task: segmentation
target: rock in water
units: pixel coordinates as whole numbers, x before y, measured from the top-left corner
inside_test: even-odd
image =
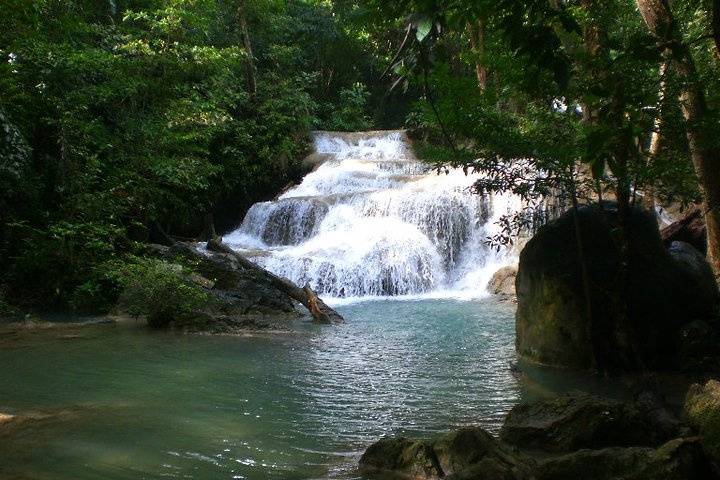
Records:
[[[435,480],[441,478],[459,480],[463,479],[484,480],[530,480],[533,461],[519,456],[509,448],[501,444],[487,432],[478,427],[466,427],[443,436],[431,443],[411,440],[403,437],[383,439],[370,446],[360,460],[360,468],[367,472],[392,473],[419,480]]]
[[[530,478],[529,466],[507,447],[501,444],[491,435],[480,427],[466,427],[444,435],[432,445],[441,470],[446,477],[456,479],[464,478],[483,479],[517,479]]]
[[[688,252],[689,247],[681,246],[672,254],[667,252],[662,244],[655,219],[640,209],[631,210],[628,218],[629,248],[624,285],[619,250],[617,209],[610,203],[601,208],[594,205],[580,208],[577,214],[589,284],[590,308],[588,312],[573,212],[569,212],[542,228],[527,244],[521,253],[517,279],[518,310],[516,320],[516,346],[519,353],[529,360],[561,367],[612,369],[659,368],[674,366],[677,335],[683,325],[693,320],[710,316],[717,305],[718,295],[717,285],[707,277],[704,260]]]
[[[496,271],[488,284],[487,289],[491,294],[500,296],[504,298],[510,298],[515,297],[516,293],[515,284],[517,273],[517,267],[513,266],[506,266]]]
[[[399,473],[414,479],[436,479],[442,477],[442,472],[439,468],[431,445],[420,441],[416,441],[403,437],[383,438],[370,446],[362,456],[359,463],[361,469],[368,471],[387,472]]]
[[[720,383],[716,380],[710,380],[704,385],[695,384],[690,389],[687,395],[684,407],[684,414],[690,424],[699,432],[706,450],[713,458],[716,462],[720,462]]]
[[[540,401],[530,404],[522,404],[514,406],[507,416],[500,434],[502,440],[520,448],[558,453],[566,453],[585,448],[595,448],[640,446],[654,447],[662,444],[685,433],[678,422],[657,402],[642,398],[637,402],[624,403],[602,399],[587,395],[574,395]]]

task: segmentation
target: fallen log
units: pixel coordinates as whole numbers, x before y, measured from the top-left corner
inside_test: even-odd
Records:
[[[327,324],[341,323],[345,320],[340,314],[323,302],[313,290],[308,286],[301,288],[286,278],[280,277],[272,273],[251,261],[246,258],[223,243],[221,238],[214,238],[207,242],[207,250],[232,256],[243,268],[257,272],[267,278],[275,288],[284,292],[291,298],[299,302],[306,307],[313,317],[316,322]]]

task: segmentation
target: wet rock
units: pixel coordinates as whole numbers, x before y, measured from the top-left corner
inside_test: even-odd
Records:
[[[171,319],[170,326],[183,331],[197,333],[229,334],[242,333],[249,330],[288,330],[294,320],[303,316],[293,299],[275,285],[273,281],[259,271],[246,268],[232,255],[220,252],[208,252],[201,254],[192,245],[177,243],[171,247],[149,245],[148,252],[173,263],[181,259],[192,262],[197,273],[190,276],[189,280],[209,294],[211,300],[206,306],[183,319]]]
[[[540,462],[535,472],[537,480],[609,480],[712,480],[718,478],[717,473],[704,452],[697,438],[682,438],[672,440],[656,450],[642,447],[619,448],[615,447],[597,450],[586,449]]]
[[[466,427],[445,435],[439,439],[432,445],[440,468],[444,475],[454,479],[466,478],[483,479],[514,479],[529,478],[530,473],[528,465],[508,448],[497,441],[494,437],[484,430],[478,427]]]
[[[492,294],[508,299],[515,297],[516,291],[515,284],[517,273],[517,266],[507,266],[500,269],[496,272],[494,274],[487,286],[488,291]]]
[[[630,237],[626,275],[621,275],[621,259],[619,253],[617,210],[611,203],[602,207],[588,206],[577,211],[588,281],[587,293],[578,250],[573,213],[569,212],[545,226],[527,243],[521,254],[517,278],[516,346],[519,353],[528,360],[561,367],[609,370],[626,370],[640,368],[669,368],[677,365],[676,347],[679,330],[689,321],[711,317],[718,301],[718,291],[709,284],[703,259],[680,244],[671,255],[662,245],[655,218],[640,209],[634,209],[627,218]],[[590,297],[590,310],[586,302],[586,292]],[[616,295],[620,284],[622,301]]]
[[[403,437],[383,439],[370,446],[360,460],[360,468],[366,472],[380,472],[391,473],[413,479],[424,480],[444,478],[458,480],[462,479],[487,480],[523,480],[531,478],[531,468],[535,463],[531,460],[520,456],[507,447],[501,444],[487,432],[478,427],[467,427],[447,434],[431,443],[411,440]]]
[[[684,406],[684,414],[687,420],[699,433],[707,452],[713,457],[716,462],[720,462],[720,383],[716,380],[710,380],[704,385],[695,384],[689,389]]]
[[[362,456],[359,463],[361,470],[369,472],[391,472],[415,479],[437,479],[443,475],[438,465],[431,445],[421,441],[417,441],[402,437],[397,438],[383,438],[369,447]]]
[[[652,452],[650,448],[639,447],[627,448],[614,447],[597,450],[586,449],[553,458],[540,462],[535,472],[537,480],[606,480],[611,479],[615,480],[626,479],[642,465],[649,457]]]
[[[513,407],[507,416],[500,435],[503,441],[523,449],[536,450],[557,453],[565,453],[585,448],[594,448],[638,446],[655,447],[685,432],[680,423],[650,394],[641,394],[639,401],[626,403],[602,399],[587,395],[566,396]]]

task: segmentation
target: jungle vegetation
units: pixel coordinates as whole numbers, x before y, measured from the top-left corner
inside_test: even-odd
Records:
[[[622,213],[636,205],[700,202],[708,229],[708,256],[717,273],[720,267],[720,0],[334,0],[0,0],[0,260],[0,304],[101,312],[116,302],[122,272],[142,261],[137,252],[161,234],[198,239],[211,225],[221,232],[235,227],[250,204],[271,197],[302,174],[301,160],[308,151],[311,129],[410,128],[422,156],[442,169],[450,165],[488,173],[477,191],[512,190],[533,203],[552,192],[563,192],[571,205],[612,196]],[[521,219],[508,219],[508,229],[521,227]]]

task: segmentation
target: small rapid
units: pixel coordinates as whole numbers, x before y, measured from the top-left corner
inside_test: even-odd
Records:
[[[507,249],[498,250],[488,245],[485,239],[497,233],[499,218],[520,209],[519,200],[509,195],[480,196],[471,192],[470,187],[480,178],[474,174],[466,175],[459,168],[440,174],[415,158],[404,131],[354,133],[317,132],[314,138],[315,156],[323,161],[297,185],[280,195],[275,201],[253,204],[239,228],[225,237],[225,242],[271,271],[301,285],[308,285],[328,299],[397,296],[451,297],[474,298],[483,296],[487,282],[497,268],[516,261],[514,251]]]

